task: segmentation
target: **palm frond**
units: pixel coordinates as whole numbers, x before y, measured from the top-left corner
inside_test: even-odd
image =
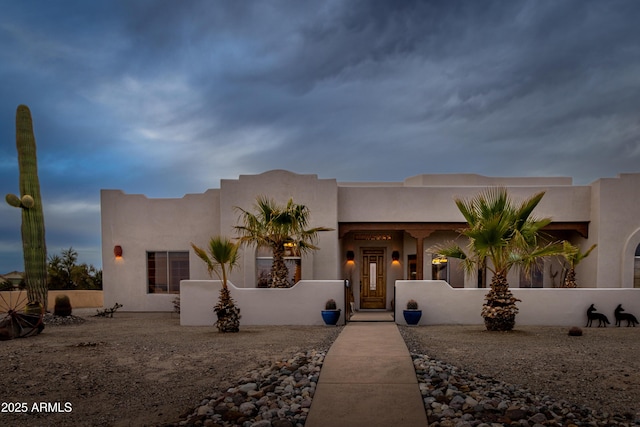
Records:
[[[224,289],[227,289],[227,275],[237,266],[239,259],[239,243],[232,242],[229,238],[222,236],[214,236],[209,240],[208,251],[201,248],[192,243],[190,244],[198,257],[206,263],[208,272],[210,276],[214,273],[222,282]]]

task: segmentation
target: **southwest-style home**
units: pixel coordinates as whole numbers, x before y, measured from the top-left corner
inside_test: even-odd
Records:
[[[343,182],[279,170],[256,175],[243,175],[236,179],[221,180],[219,188],[177,199],[153,199],[116,190],[101,190],[101,204],[104,304],[124,303],[129,311],[171,311],[182,280],[209,280],[205,265],[195,254],[190,245],[205,246],[212,235],[234,236],[239,216],[237,207],[251,211],[258,195],[264,195],[283,205],[291,198],[296,203],[306,205],[311,211],[311,227],[322,226],[335,229],[320,234],[317,244],[321,249],[299,258],[293,251],[287,259],[292,280],[351,280],[356,310],[391,310],[396,280],[444,280],[455,288],[478,288],[489,282],[481,275],[466,277],[455,260],[438,258],[428,251],[432,246],[457,238],[465,223],[454,202],[454,198],[471,198],[489,186],[505,186],[514,199],[524,199],[540,191],[547,192],[533,215],[554,219],[546,230],[552,239],[567,240],[585,250],[595,243],[599,246],[578,266],[577,279],[581,288],[640,288],[640,174],[623,174],[615,178],[602,178],[589,185],[575,185],[567,177],[503,178],[465,174],[413,176],[402,182]],[[259,288],[265,285],[271,262],[271,252],[262,248],[246,248],[242,250],[240,267],[233,271],[230,280],[238,288]],[[514,270],[509,278],[512,288],[553,288],[561,285],[562,265],[558,259],[547,259],[529,274]]]

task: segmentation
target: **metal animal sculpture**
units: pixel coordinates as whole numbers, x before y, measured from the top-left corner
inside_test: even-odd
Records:
[[[616,308],[614,312],[615,317],[616,321],[616,326],[621,326],[621,322],[626,319],[627,323],[627,327],[631,326],[635,327],[635,325],[639,323],[637,319],[633,314],[629,313],[625,313],[620,303]]]
[[[606,315],[596,312],[596,309],[592,303],[587,310],[587,315],[588,319],[586,327],[591,327],[594,320],[598,320],[598,327],[606,327],[606,325],[610,323]]]

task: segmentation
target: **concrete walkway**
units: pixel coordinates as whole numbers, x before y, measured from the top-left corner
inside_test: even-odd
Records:
[[[395,323],[387,322],[368,322],[366,323],[350,323],[345,327],[331,347],[326,355],[308,417],[305,424],[306,427],[372,427],[379,426],[426,427],[427,420],[411,357]]]

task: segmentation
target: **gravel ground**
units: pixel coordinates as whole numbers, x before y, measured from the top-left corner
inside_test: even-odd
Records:
[[[444,326],[400,327],[410,350],[443,361],[475,373],[486,375],[516,386],[605,412],[611,414],[629,414],[636,419],[640,419],[640,328],[615,327],[599,328],[582,328],[583,336],[578,337],[568,336],[569,327],[532,327],[516,325],[516,330],[509,332],[487,332],[483,326]]]
[[[176,422],[215,390],[225,389],[250,370],[287,358],[300,351],[328,348],[340,331],[339,327],[288,326],[268,327],[242,327],[238,334],[221,334],[213,327],[180,327],[178,315],[168,313],[137,313],[117,312],[113,318],[82,317],[87,320],[82,324],[60,326],[48,325],[40,336],[0,342],[0,355],[3,367],[0,383],[1,397],[0,426],[153,426]],[[42,412],[32,411],[34,403],[40,408],[40,402],[51,405]],[[25,403],[30,413],[15,413],[21,409]]]
[[[0,380],[1,400],[0,425],[20,426],[157,426],[178,421],[215,390],[225,390],[250,370],[271,365],[301,351],[327,349],[342,328],[297,326],[259,327],[242,327],[239,334],[219,334],[214,327],[180,327],[177,315],[166,313],[137,313],[117,312],[113,319],[82,316],[86,321],[78,325],[57,326],[49,325],[40,336],[0,342],[0,355],[4,367]],[[607,412],[637,414],[640,410],[640,328],[583,328],[583,337],[569,337],[567,327],[516,327],[515,331],[505,333],[487,332],[483,326],[425,326],[421,327],[400,327],[410,350],[512,384]],[[7,413],[24,402],[30,410],[41,402],[54,404],[49,408],[60,412]]]

